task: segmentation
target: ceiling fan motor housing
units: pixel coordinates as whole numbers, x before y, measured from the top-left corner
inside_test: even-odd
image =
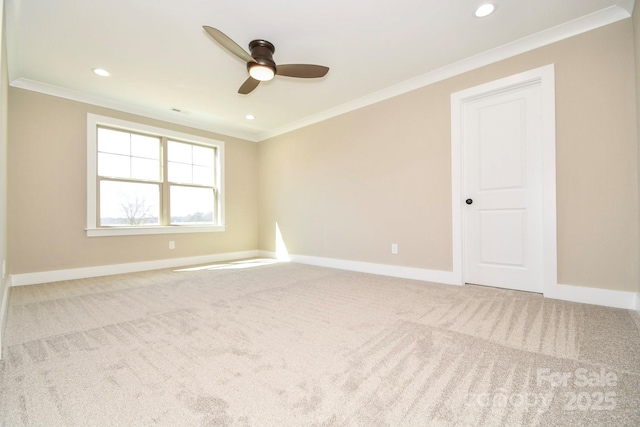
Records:
[[[251,52],[251,55],[258,64],[271,68],[275,74],[276,69],[276,65],[273,59],[273,54],[275,51],[274,45],[269,42],[265,40],[254,40],[249,43],[249,48]],[[253,63],[248,63],[246,68],[250,69],[252,64]]]

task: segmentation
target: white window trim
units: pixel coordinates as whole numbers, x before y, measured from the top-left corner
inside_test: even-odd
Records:
[[[225,231],[224,172],[224,142],[189,134],[182,133],[163,128],[155,127],[99,115],[88,113],[87,118],[87,223],[86,232],[88,237],[105,236],[164,234],[211,232],[218,232]],[[217,158],[218,164],[216,165],[218,188],[218,210],[219,214],[218,225],[184,225],[121,227],[97,227],[97,196],[96,192],[97,178],[97,128],[100,124],[113,128],[165,137],[172,139],[215,147],[217,151]]]

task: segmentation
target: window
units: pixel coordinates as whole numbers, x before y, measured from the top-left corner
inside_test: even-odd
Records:
[[[223,163],[225,146],[223,142],[100,116],[88,114],[87,236],[95,236],[224,231]]]

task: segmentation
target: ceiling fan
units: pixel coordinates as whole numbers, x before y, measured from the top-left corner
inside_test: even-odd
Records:
[[[249,73],[249,77],[241,86],[237,92],[241,94],[248,94],[258,86],[261,81],[267,81],[272,79],[276,75],[301,78],[317,78],[325,76],[330,69],[324,66],[307,64],[296,64],[276,65],[272,56],[275,51],[274,45],[265,40],[254,40],[250,42],[249,47],[251,54],[248,53],[230,38],[218,29],[208,26],[203,26],[204,30],[217,42],[223,47],[247,63],[247,69]]]

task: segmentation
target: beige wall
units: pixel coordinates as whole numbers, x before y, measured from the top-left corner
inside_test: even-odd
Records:
[[[11,273],[16,274],[174,258],[188,257],[257,249],[257,147],[255,143],[140,117],[15,88],[9,88],[9,189],[8,193],[9,251],[12,260]],[[86,121],[88,112],[170,129],[225,141],[226,224],[227,232],[141,236],[86,237]],[[168,250],[168,240],[175,241],[176,249]]]
[[[450,93],[517,73],[553,63],[556,71],[558,252],[559,283],[631,291],[638,290],[639,266],[638,196],[634,44],[632,20],[628,19],[585,34],[505,60],[379,103],[263,142],[259,144],[259,186],[260,249],[273,251],[277,222],[289,253],[448,271],[452,271],[450,148]],[[399,243],[399,255],[390,255],[390,243]]]

